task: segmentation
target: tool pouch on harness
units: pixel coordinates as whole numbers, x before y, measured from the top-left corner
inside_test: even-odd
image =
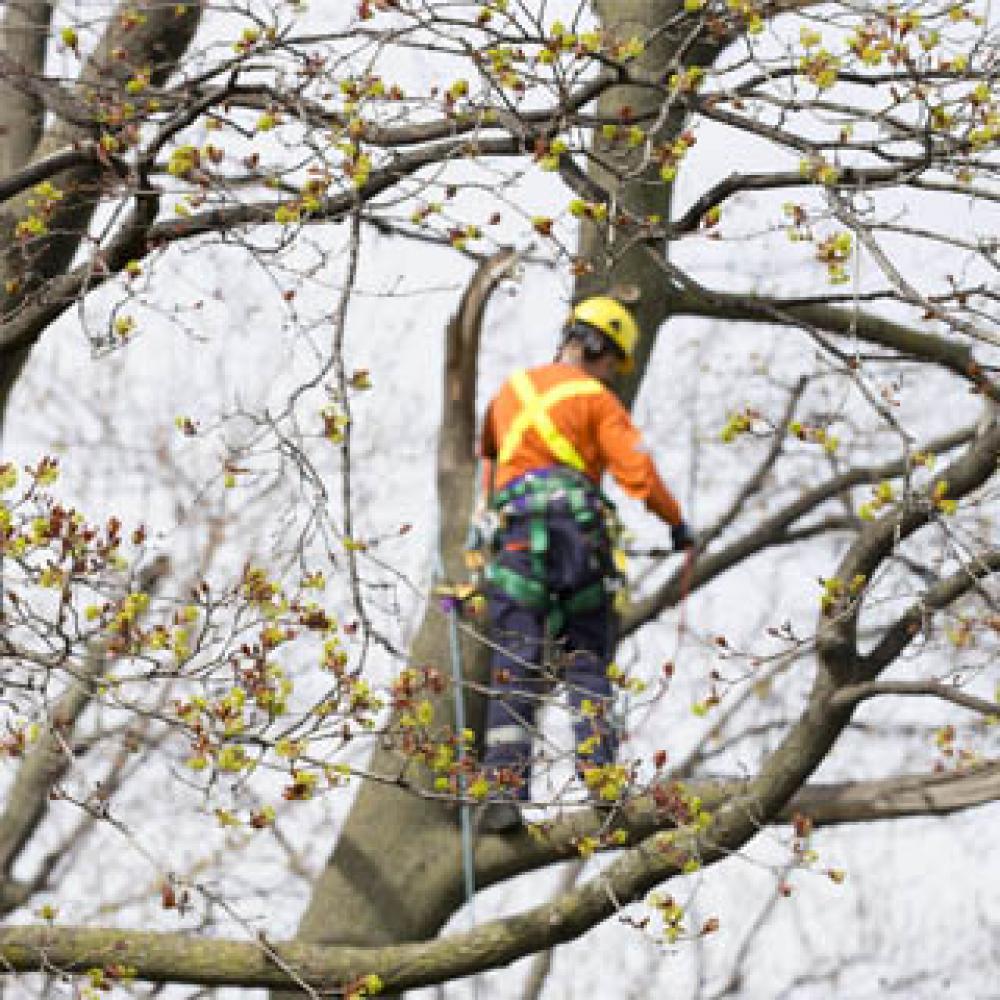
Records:
[[[524,475],[492,498],[500,523],[493,559],[486,565],[485,580],[516,602],[547,614],[549,635],[557,635],[567,616],[595,610],[608,600],[608,582],[615,574],[610,545],[609,518],[614,518],[614,506],[589,479],[569,468],[555,467]]]

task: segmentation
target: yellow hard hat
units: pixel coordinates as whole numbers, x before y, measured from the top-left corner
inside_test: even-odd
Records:
[[[585,299],[575,306],[571,314],[570,322],[579,322],[587,324],[597,329],[607,336],[619,349],[623,356],[619,366],[620,372],[629,373],[634,367],[634,353],[639,337],[639,327],[631,312],[617,300],[608,296],[596,296]]]

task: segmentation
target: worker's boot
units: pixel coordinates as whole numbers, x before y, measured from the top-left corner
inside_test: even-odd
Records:
[[[496,800],[485,803],[477,820],[477,832],[485,834],[504,834],[513,832],[523,827],[523,818],[519,807],[515,802],[508,800]]]

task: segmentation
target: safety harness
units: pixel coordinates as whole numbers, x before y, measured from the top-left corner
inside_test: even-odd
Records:
[[[601,531],[601,522],[614,522],[614,506],[594,483],[584,475],[585,463],[572,443],[555,425],[549,411],[557,402],[577,396],[596,394],[606,390],[596,379],[585,378],[562,382],[540,395],[523,369],[511,375],[510,383],[523,406],[505,435],[498,453],[498,464],[509,462],[528,429],[538,433],[558,464],[526,473],[492,496],[490,506],[499,516],[501,525],[517,518],[527,518],[531,574],[524,575],[492,558],[485,568],[486,580],[520,604],[546,613],[548,635],[558,634],[568,616],[594,611],[604,602],[607,590],[605,580],[601,579],[569,595],[553,593],[546,585],[546,556],[549,546],[549,517],[557,512],[570,514],[585,531]]]

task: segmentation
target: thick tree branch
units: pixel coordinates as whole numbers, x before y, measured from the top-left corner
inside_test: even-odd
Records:
[[[866,782],[849,782],[825,785],[819,784],[805,786],[784,812],[788,820],[796,812],[809,816],[817,827],[927,816],[943,816],[1000,801],[1000,762],[992,761],[984,764],[949,772],[911,775]]]
[[[480,265],[466,289],[456,313],[449,322],[446,335],[445,370],[445,399],[440,432],[438,460],[439,477],[453,475],[456,469],[467,467],[470,460],[474,461],[477,453],[475,442],[476,422],[475,410],[477,366],[482,325],[486,306],[492,294],[501,281],[512,276],[519,258],[515,251],[505,248]]]
[[[31,158],[42,134],[44,107],[37,95],[26,92],[17,86],[18,78],[37,79],[43,72],[53,3],[39,2],[8,2],[0,26],[0,178],[19,171]]]
[[[46,815],[53,789],[68,772],[74,760],[69,745],[79,719],[92,700],[97,682],[108,667],[108,656],[103,646],[96,644],[88,649],[86,659],[72,675],[67,688],[51,708],[40,738],[28,748],[18,767],[15,778],[4,799],[0,820],[0,881],[12,886],[13,868]],[[152,562],[138,580],[138,590],[152,594],[163,582],[169,570],[169,560],[162,556]],[[25,902],[16,886],[0,903],[0,915]],[[64,665],[55,661],[44,668],[53,671]]]
[[[365,122],[361,138],[367,146],[393,150],[471,135],[481,135],[500,130],[519,137],[529,145],[532,137],[551,133],[567,124],[580,109],[593,101],[617,81],[619,74],[605,70],[564,96],[558,107],[523,110],[515,116],[505,107],[470,106],[461,116],[450,116],[433,120],[399,125],[383,125],[376,122]],[[225,104],[226,108],[269,110],[280,107],[308,126],[319,129],[345,128],[351,123],[349,118],[318,103],[305,101],[297,94],[292,96],[270,87],[239,86],[229,90],[206,91],[200,94],[212,105]],[[192,97],[185,92],[175,100],[183,107]]]
[[[33,162],[18,171],[4,175],[0,180],[0,202],[5,202],[31,187],[68,169],[98,162],[98,145],[93,142],[65,149]]]
[[[11,877],[13,866],[46,812],[52,788],[66,773],[73,759],[67,751],[65,739],[90,701],[93,692],[90,680],[95,680],[105,668],[105,658],[101,650],[94,648],[77,678],[52,708],[48,727],[29,750],[19,766],[15,780],[5,798],[3,811],[0,815],[0,875],[7,880]]]
[[[39,128],[38,139],[42,138],[40,128],[45,112],[49,112],[66,125],[72,126],[82,134],[89,133],[95,135],[100,131],[93,109],[89,107],[70,90],[47,78],[42,73],[44,62],[31,68],[12,56],[8,51],[0,51],[0,79],[5,82],[5,90],[13,91],[17,96],[14,103],[21,106],[32,105],[37,109],[34,117],[29,116],[29,120],[35,120]],[[42,56],[49,40],[49,27],[47,23],[39,32],[37,39],[43,47]],[[35,2],[14,4],[14,9],[29,7],[40,9],[52,5]]]
[[[819,304],[805,305],[750,293],[727,293],[709,289],[696,282],[677,267],[660,258],[667,276],[679,288],[674,302],[676,313],[741,321],[774,323],[802,327],[810,331],[818,330],[833,335],[853,338],[891,350],[903,356],[932,362],[972,382],[977,389],[995,397],[999,393],[976,362],[969,346],[956,340],[921,331],[874,314]]]
[[[399,776],[399,785],[365,783],[327,863],[315,883],[311,899],[299,925],[298,941],[379,944],[432,936],[461,902],[463,891],[457,836],[457,809],[453,804],[405,791],[403,787],[430,788],[431,774],[388,741],[377,745],[370,768],[377,773]],[[439,534],[434,571],[453,581],[465,574],[461,553],[475,496],[474,402],[481,326],[489,296],[516,264],[517,254],[504,249],[478,267],[446,332],[437,474]],[[436,724],[447,730],[456,718],[454,698],[464,697],[466,725],[480,729],[484,700],[477,692],[485,689],[488,668],[486,646],[469,634],[450,632],[455,619],[442,613],[435,603],[428,607],[410,651],[410,663],[446,676],[458,655],[466,685],[460,689],[448,684],[431,697]],[[421,893],[412,893],[413,884],[421,884]],[[441,849],[450,843],[456,850]]]
[[[403,989],[475,972],[503,962],[515,937],[520,938],[525,954],[549,943],[572,913],[562,898],[522,917],[492,922],[471,934],[451,935],[438,942],[371,949],[243,942],[201,938],[183,933],[154,934],[122,930],[24,926],[0,928],[0,958],[14,971],[33,971],[43,967],[82,969],[116,964],[134,966],[140,979],[155,982],[175,982],[252,987],[293,985],[279,965],[267,957],[270,949],[315,988],[336,988],[368,974],[378,974],[387,989]],[[945,774],[919,774],[875,781],[807,786],[775,817],[775,822],[789,822],[796,812],[810,817],[815,827],[948,814],[996,801],[1000,796],[1000,761]],[[595,832],[601,820],[591,814],[584,823],[582,817],[571,826],[547,832],[542,849],[529,834],[484,839],[479,848],[480,879],[489,885],[491,869],[530,870],[576,854],[570,839]],[[663,825],[652,810],[623,819],[620,825],[636,838]],[[546,940],[534,942],[531,933],[537,927]],[[691,792],[700,792],[700,784],[689,784]],[[615,891],[615,882],[608,883],[607,894]],[[732,782],[730,792],[745,786]],[[524,853],[524,866],[515,862]]]
[[[165,220],[142,227],[143,240],[136,241],[134,224],[122,227],[126,235],[116,238],[116,247],[127,243],[128,253],[109,251],[104,254],[99,269],[91,263],[80,265],[71,272],[51,279],[42,291],[21,305],[16,313],[0,327],[0,352],[32,344],[46,327],[75,302],[80,294],[97,288],[122,270],[131,258],[142,258],[150,249],[205,235],[224,235],[256,225],[273,224],[276,212],[285,202],[267,201],[208,210],[180,219]],[[498,155],[516,155],[522,151],[518,139],[498,139],[488,143],[480,142],[472,149],[465,141],[417,151],[397,159],[391,167],[376,171],[361,189],[326,198],[307,221],[311,224],[339,221],[348,215],[359,201],[367,202],[422,167],[451,159],[465,151]]]
[[[714,819],[707,833],[681,829],[672,834],[654,834],[624,853],[599,876],[551,903],[519,916],[504,929],[504,934],[517,928],[535,936],[531,951],[553,945],[570,925],[578,933],[611,914],[620,903],[632,901],[660,881],[679,871],[691,857],[707,864],[739,848],[784,810],[808,777],[825,758],[850,719],[850,711],[832,704],[837,691],[836,677],[844,672],[846,653],[828,640],[820,646],[821,664],[806,709],[756,776],[734,794],[726,794],[718,805],[707,804]],[[950,496],[963,497],[987,480],[993,472],[1000,443],[1000,427],[994,422],[984,429],[967,452],[946,470]],[[868,537],[854,544],[839,568],[843,577],[855,566],[869,568],[892,551],[891,539],[915,531],[929,516],[925,510],[902,515],[886,539],[886,523],[898,520],[889,516],[868,529]],[[512,957],[517,947],[510,939],[492,957]],[[461,948],[476,935],[462,936]]]
[[[823,536],[830,536],[837,532],[852,531],[858,528],[860,521],[856,516],[840,515],[832,515],[821,520],[794,528],[790,528],[784,531],[777,544],[788,545]]]
[[[808,815],[816,828],[851,823],[866,823],[926,815],[943,815],[1000,801],[1000,760],[954,771],[918,773],[877,780],[805,784],[773,818],[772,824],[787,824],[797,813]],[[655,806],[654,798],[644,795],[632,800],[608,822],[608,816],[583,808],[542,827],[540,833],[523,832],[512,836],[482,838],[477,851],[477,884],[486,887],[527,871],[537,870],[578,856],[577,844],[585,837],[598,837],[610,828],[624,832],[631,844],[672,828],[675,823]],[[683,782],[684,792],[700,799],[709,810],[747,791],[746,779],[697,779]]]
[[[293,985],[278,963],[267,957],[270,950],[316,989],[334,988],[377,973],[387,990],[409,988],[477,972],[566,939],[568,927],[578,919],[572,903],[593,906],[603,893],[606,907],[614,909],[611,898],[626,881],[615,873],[603,887],[598,878],[579,897],[573,892],[521,916],[492,922],[470,933],[451,935],[438,941],[380,948],[324,947],[291,944],[251,943],[201,938],[183,933],[148,933],[122,930],[24,926],[0,928],[0,958],[14,971],[33,971],[43,967],[80,969],[110,965],[134,966],[140,980],[257,987]],[[943,774],[919,774],[875,781],[807,786],[775,816],[774,822],[789,822],[796,813],[807,815],[817,827],[953,813],[1000,799],[1000,761],[979,766]],[[487,837],[479,847],[480,878],[489,885],[489,870],[529,870],[576,854],[570,839],[596,831],[600,820],[590,813],[589,822],[575,821],[572,827],[549,830],[541,844],[525,832],[514,837]],[[634,836],[641,836],[663,824],[652,809],[623,819],[620,825]],[[726,790],[731,794],[746,785],[734,782]],[[690,783],[689,790],[698,793],[702,786]],[[669,841],[661,841],[661,850],[668,850]],[[526,864],[516,865],[522,855]]]
[[[14,331],[0,325],[0,419],[6,406],[7,398],[30,349],[52,319],[59,315],[72,299],[60,299],[60,295],[71,296],[89,283],[89,267],[68,282],[64,273],[78,251],[102,196],[102,163],[86,162],[72,166],[53,177],[61,196],[47,221],[47,233],[26,243],[15,236],[18,224],[33,213],[28,190],[7,201],[0,217],[0,238],[5,243],[0,269],[0,314],[6,319],[14,316]],[[150,83],[158,87],[173,73],[179,60],[188,47],[201,20],[205,0],[193,0],[181,5],[165,4],[150,0],[140,3],[128,1],[117,4],[98,45],[84,65],[76,88],[83,94],[89,87],[124,86],[137,69],[148,70]],[[86,124],[76,125],[60,119],[38,143],[35,152],[40,160],[91,139],[96,118],[92,115]],[[47,300],[52,281],[63,282],[54,306]]]
[[[550,949],[535,955],[526,982],[521,995],[521,1000],[540,1000],[546,985],[550,978],[555,952]],[[582,859],[568,864],[564,866],[556,892],[563,892],[573,887],[583,872],[586,864]]]
[[[798,187],[815,187],[815,183],[804,177],[801,171],[778,171],[770,173],[731,174],[702,193],[685,212],[664,229],[663,234],[667,240],[699,230],[709,210],[722,204],[733,195],[748,191],[767,191]],[[908,184],[913,180],[914,167],[910,165],[874,168],[845,168],[838,173],[837,190],[849,190],[856,187],[868,188],[898,182]]]

